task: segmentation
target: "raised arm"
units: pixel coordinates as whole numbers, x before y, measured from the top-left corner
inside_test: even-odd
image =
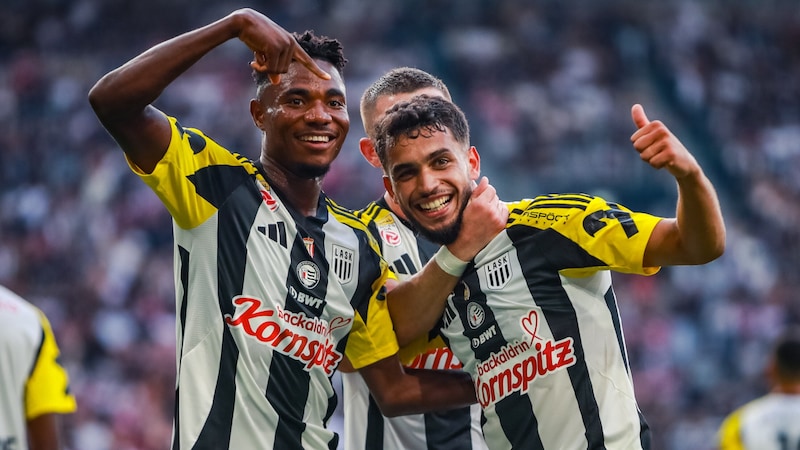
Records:
[[[649,121],[642,106],[637,104],[632,107],[632,119],[638,130],[630,137],[634,147],[639,153],[642,159],[657,169],[665,168],[676,179],[678,190],[678,198],[675,218],[662,220],[656,227],[647,245],[644,256],[643,266],[688,265],[704,264],[721,256],[725,247],[725,227],[717,195],[711,183],[694,157],[669,129],[660,121]]]
[[[250,64],[254,69],[268,73],[273,82],[278,81],[280,74],[286,72],[292,60],[298,60],[322,78],[329,78],[328,74],[321,70],[297,43],[293,36],[265,16],[251,9],[244,8],[236,11],[217,21],[164,42],[153,47],[101,78],[89,92],[89,100],[100,121],[126,153],[133,163],[147,173],[151,172],[163,156],[168,146],[171,135],[167,118],[152,105],[166,87],[210,51],[231,39],[238,38],[254,52],[254,61]]]
[[[387,300],[399,345],[404,346],[433,328],[443,313],[447,297],[452,291],[470,260],[504,229],[508,218],[508,209],[498,198],[495,190],[484,177],[474,190],[464,213],[462,227],[457,239],[451,244],[442,247],[437,254],[414,276],[398,285],[388,293]]]

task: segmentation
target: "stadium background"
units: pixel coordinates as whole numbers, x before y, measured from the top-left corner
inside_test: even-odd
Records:
[[[663,119],[698,157],[719,190],[728,228],[727,254],[707,267],[665,269],[654,277],[615,277],[638,399],[660,449],[711,449],[716,428],[727,411],[765,391],[761,371],[768,343],[786,324],[800,322],[798,228],[800,221],[800,11],[794,2],[773,0],[638,1],[428,0],[381,1],[357,0],[211,1],[95,0],[5,0],[0,8],[0,281],[41,307],[51,318],[80,408],[67,422],[69,449],[165,449],[170,436],[174,385],[174,315],[170,219],[156,197],[128,171],[121,153],[98,123],[85,100],[89,88],[100,76],[156,43],[213,20],[242,5],[258,9],[292,32],[308,29],[340,39],[350,62],[345,72],[352,126],[349,141],[325,182],[325,191],[346,206],[358,207],[381,194],[381,182],[355,149],[362,134],[357,101],[365,86],[391,66],[418,66],[443,78],[472,123],[473,141],[483,156],[483,169],[504,199],[513,199],[551,192],[593,192],[635,208],[671,216],[675,199],[673,180],[641,163],[630,144],[630,105],[642,102],[651,118]],[[166,91],[157,105],[241,153],[256,158],[259,139],[246,111],[253,88],[247,64],[251,55],[240,42],[231,42],[213,52]]]

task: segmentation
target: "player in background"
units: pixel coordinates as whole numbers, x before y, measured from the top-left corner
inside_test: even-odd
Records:
[[[424,449],[476,450],[487,448],[480,428],[480,409],[478,405],[442,412],[402,416],[389,418],[382,415],[365,382],[358,373],[342,370],[345,428],[344,437],[346,450],[366,450],[378,448],[387,450]],[[388,192],[356,214],[368,224],[370,231],[380,245],[383,256],[399,279],[404,280],[418,272],[439,249],[439,245],[419,236],[409,226],[400,208],[388,194]],[[451,99],[450,93],[443,81],[422,70],[408,67],[399,67],[391,70],[379,78],[366,89],[361,98],[360,111],[366,135],[358,141],[361,153],[373,167],[382,168],[373,144],[375,123],[396,103],[406,101],[417,95],[423,94]],[[427,335],[420,337],[418,342],[400,350],[400,357],[406,367],[434,369],[460,369],[462,365],[437,335],[429,344]]]
[[[62,448],[61,429],[61,415],[74,412],[76,408],[76,401],[69,389],[68,374],[58,361],[59,349],[48,320],[42,311],[5,287],[0,286],[0,449],[25,450],[57,450]]]
[[[663,218],[631,210],[596,196],[581,194],[552,194],[507,203],[510,215],[507,226],[469,263],[450,260],[453,270],[468,266],[439,319],[439,332],[472,377],[484,418],[483,433],[491,449],[650,449],[650,432],[635,399],[618,308],[611,282],[611,270],[651,276],[663,265],[705,264],[723,254],[725,243],[725,228],[716,193],[696,160],[662,122],[648,120],[641,105],[634,105],[631,113],[636,130],[631,139],[641,159],[657,169],[665,168],[677,182],[678,196],[675,218]],[[384,184],[415,228],[435,242],[446,244],[458,235],[463,206],[480,171],[480,157],[475,146],[470,146],[468,122],[458,107],[442,98],[419,96],[393,107],[377,126],[375,147],[387,175]],[[403,310],[392,309],[393,318]]]
[[[309,32],[294,36],[254,9],[243,8],[202,27],[162,42],[102,77],[89,92],[89,101],[101,122],[123,150],[131,168],[155,192],[173,217],[178,344],[176,408],[172,448],[299,449],[326,449],[338,446],[338,435],[326,427],[337,402],[330,378],[344,356],[362,373],[385,415],[393,415],[461,407],[474,402],[475,394],[468,376],[458,371],[405,371],[399,362],[397,344],[426,324],[398,322],[395,336],[387,309],[396,300],[428,312],[443,305],[428,306],[427,295],[444,299],[458,278],[433,262],[414,279],[397,285],[387,294],[394,278],[363,224],[321,192],[322,179],[341,148],[349,128],[342,71],[346,62],[339,42]],[[259,160],[255,162],[220,145],[203,132],[165,114],[152,105],[166,87],[209,52],[231,39],[240,39],[253,53],[257,95],[250,103],[251,116],[262,137]],[[442,252],[447,261],[456,257],[471,258],[506,221],[493,188],[484,183],[469,204],[475,219],[456,244]]]
[[[719,431],[719,450],[791,450],[800,449],[800,327],[795,327],[786,330],[779,336],[770,352],[770,357],[765,370],[765,374],[771,388],[770,392],[739,407],[726,417]]]

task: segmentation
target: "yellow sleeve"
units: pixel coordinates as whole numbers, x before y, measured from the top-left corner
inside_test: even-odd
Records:
[[[127,158],[129,166],[156,194],[164,204],[178,226],[184,229],[191,229],[201,224],[218,210],[209,200],[213,193],[209,192],[198,193],[198,184],[202,184],[206,190],[215,185],[220,190],[226,190],[236,177],[243,177],[256,171],[254,167],[242,164],[246,159],[222,147],[198,129],[182,127],[174,117],[168,117],[171,125],[172,135],[168,149],[151,174],[144,173]]]
[[[724,420],[719,431],[719,450],[745,450],[741,437],[741,423],[742,409],[740,408],[735,411]]]
[[[345,351],[347,357],[355,370],[384,359],[397,353],[399,349],[386,301],[386,290],[385,285],[388,280],[396,278],[385,262],[380,259],[381,275],[374,281],[367,309],[367,316],[363,317],[358,308],[355,312],[355,320],[349,336]]]
[[[70,413],[76,411],[76,401],[69,389],[68,375],[65,369],[59,364],[58,359],[60,353],[49,322],[43,313],[39,312],[40,320],[44,334],[43,340],[39,354],[30,377],[27,383],[25,392],[26,418],[31,419],[43,414],[52,413]]]

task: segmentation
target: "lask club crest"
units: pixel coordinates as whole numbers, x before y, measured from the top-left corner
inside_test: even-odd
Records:
[[[333,256],[331,266],[332,271],[343,285],[349,282],[354,278],[355,260],[355,251],[345,247],[334,244],[332,248],[333,252]]]
[[[484,266],[487,284],[488,288],[495,290],[503,288],[512,277],[512,269],[508,252],[500,257],[489,263]]]

